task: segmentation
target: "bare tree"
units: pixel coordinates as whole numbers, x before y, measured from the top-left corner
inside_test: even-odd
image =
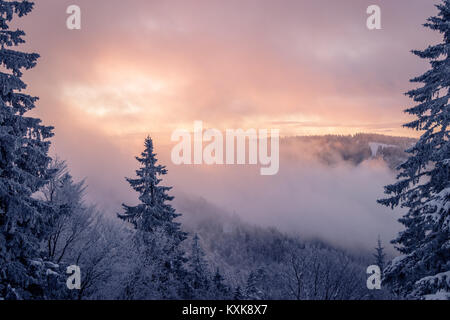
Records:
[[[359,299],[363,298],[365,294],[364,285],[365,284],[364,271],[355,263],[342,253],[330,249],[322,248],[315,246],[305,246],[305,248],[293,250],[287,260],[284,276],[289,293],[292,298],[298,300],[328,300]]]

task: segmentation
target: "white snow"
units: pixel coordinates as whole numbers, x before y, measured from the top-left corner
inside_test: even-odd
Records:
[[[381,147],[382,148],[392,147],[396,148],[398,146],[385,144],[381,143],[371,142],[369,144],[370,150],[371,148],[372,157],[375,157],[377,153],[379,148]]]
[[[415,286],[419,288],[423,287],[431,289],[436,291],[435,293],[426,295],[423,297],[427,300],[450,300],[450,291],[449,293],[450,285],[450,271],[440,273],[433,276],[424,277],[415,283]]]
[[[429,282],[435,280],[435,279],[439,281],[446,280],[447,283],[450,287],[450,271],[445,272],[441,273],[440,273],[433,276],[424,277],[416,282],[417,283]]]
[[[36,260],[31,260],[30,263],[30,265],[38,267],[41,267],[43,263],[42,261]]]
[[[427,207],[433,210],[426,215],[431,216],[434,221],[438,221],[441,217],[441,216],[444,212],[448,212],[450,209],[450,202],[446,200],[449,197],[450,193],[450,187],[443,189],[440,193],[433,197],[431,200],[424,203],[423,207]],[[445,224],[448,224],[448,220],[450,217],[447,217],[446,221],[444,223],[444,227],[449,227],[449,226]]]
[[[59,265],[51,262],[50,261],[46,261],[45,263],[46,267],[54,269],[58,269],[59,267]]]
[[[409,256],[407,255],[401,255],[396,257],[392,260],[391,264],[391,268],[394,268],[399,264],[405,259]]]
[[[59,274],[50,269],[47,269],[46,274],[47,276],[51,275],[55,276],[59,276]]]
[[[424,296],[425,300],[450,300],[450,292],[447,292],[442,290],[440,291],[439,291],[434,294],[426,295]]]

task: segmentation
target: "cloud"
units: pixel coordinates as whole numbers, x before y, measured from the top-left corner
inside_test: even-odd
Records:
[[[253,1],[150,1],[136,0],[131,3],[120,1],[78,1],[82,11],[82,31],[70,31],[65,28],[65,9],[71,1],[37,1],[35,13],[23,20],[23,27],[28,33],[28,47],[42,54],[38,68],[27,75],[33,92],[56,101],[55,105],[42,105],[39,113],[52,121],[61,122],[62,130],[71,130],[71,121],[61,121],[65,114],[91,120],[100,134],[121,135],[152,130],[164,132],[166,139],[174,129],[188,126],[195,120],[202,120],[216,127],[261,127],[272,121],[297,121],[316,125],[284,128],[284,134],[350,133],[375,128],[354,124],[404,122],[408,119],[401,111],[411,102],[401,94],[409,88],[408,79],[424,70],[425,65],[408,52],[412,49],[424,47],[438,38],[420,26],[433,11],[433,6],[420,0],[381,1],[383,30],[369,31],[365,26],[367,1]],[[414,134],[400,128],[377,126],[376,130],[394,130],[398,133]],[[51,117],[55,108],[60,109],[61,117]],[[349,125],[329,126],[335,122]]]
[[[123,178],[132,175],[135,164],[132,157],[140,152],[142,140],[148,133],[153,136],[165,163],[169,163],[165,144],[174,129],[190,129],[194,120],[202,120],[211,128],[255,128],[273,125],[282,127],[281,135],[337,133],[354,133],[358,131],[376,131],[397,134],[414,134],[398,127],[409,119],[402,112],[411,102],[401,94],[411,88],[407,80],[425,71],[428,65],[408,52],[438,41],[439,37],[420,25],[436,11],[428,0],[378,0],[382,10],[382,31],[369,31],[366,27],[366,8],[373,2],[366,0],[275,1],[269,0],[192,1],[112,0],[77,0],[82,12],[82,31],[68,31],[65,26],[65,10],[73,1],[38,0],[34,13],[18,22],[27,33],[26,50],[39,52],[42,56],[37,67],[25,74],[30,92],[41,97],[39,108],[32,112],[57,129],[52,150],[68,161],[76,176],[88,178],[90,200],[98,202],[111,213],[120,208],[120,202],[133,201],[134,197]],[[171,168],[168,183],[206,198],[255,221],[267,224],[274,223],[286,229],[297,229],[306,234],[317,234],[347,245],[370,245],[378,232],[387,237],[394,233],[393,217],[374,202],[382,186],[393,179],[388,170],[369,163],[357,168],[342,166],[328,170],[313,162],[302,162],[281,169],[280,175],[272,179],[256,178],[257,172],[228,168]]]
[[[336,163],[332,166],[320,163],[314,154],[314,148],[320,149],[320,145],[314,146],[305,145],[297,150],[298,157],[281,159],[279,175],[271,177],[260,176],[257,168],[233,166],[221,167],[179,167],[169,166],[169,181],[177,181],[173,194],[183,196],[202,197],[212,204],[230,213],[235,213],[245,221],[262,226],[274,226],[285,232],[299,235],[306,239],[320,239],[341,247],[359,250],[371,250],[379,234],[392,253],[394,248],[388,243],[401,228],[397,220],[400,216],[401,210],[393,211],[377,204],[376,200],[383,197],[383,186],[393,182],[396,176],[381,160],[368,160],[357,166],[346,163],[336,155]]]

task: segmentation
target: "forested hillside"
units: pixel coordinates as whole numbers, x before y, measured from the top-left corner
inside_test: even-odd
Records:
[[[287,137],[281,140],[280,150],[282,159],[293,161],[300,159],[306,155],[316,158],[323,163],[331,166],[339,163],[343,161],[353,165],[358,165],[366,160],[373,159],[383,159],[391,169],[395,169],[399,164],[406,160],[407,156],[406,149],[413,145],[416,139],[404,137],[398,137],[375,134],[357,134],[355,135],[339,135],[309,136]]]

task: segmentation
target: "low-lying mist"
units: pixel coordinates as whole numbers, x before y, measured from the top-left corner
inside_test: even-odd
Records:
[[[182,179],[178,180],[174,194],[180,193],[176,203],[182,208],[183,198],[196,196],[204,198],[208,202],[217,206],[229,213],[238,215],[244,221],[263,226],[274,226],[285,232],[297,234],[304,238],[324,240],[333,245],[350,249],[373,249],[379,234],[388,248],[388,243],[399,229],[398,214],[377,204],[376,199],[382,197],[383,186],[392,182],[395,178],[393,173],[382,160],[367,160],[356,166],[345,163],[332,166],[307,161],[295,163],[283,162],[278,175],[271,177],[259,176],[257,170],[237,168],[195,169],[185,170]],[[214,215],[214,212],[204,212],[205,215]],[[191,213],[184,211],[185,216]]]
[[[279,173],[274,176],[260,176],[259,166],[182,166],[172,165],[170,159],[170,146],[160,146],[156,140],[155,146],[161,163],[167,165],[169,173],[163,183],[174,187],[170,193],[176,197],[175,205],[184,216],[183,223],[195,223],[196,219],[190,219],[195,201],[202,198],[208,203],[231,215],[236,213],[243,221],[258,225],[275,227],[284,232],[296,234],[305,239],[317,239],[325,241],[335,246],[358,250],[371,250],[375,245],[379,234],[388,250],[394,251],[389,242],[401,228],[398,222],[399,211],[394,211],[377,204],[376,200],[383,196],[383,186],[395,181],[395,173],[386,160],[386,152],[380,149],[375,156],[370,150],[366,136],[364,140],[348,137],[331,137],[318,139],[300,138],[281,142],[280,167]],[[90,157],[77,160],[84,162],[83,168],[92,168],[90,172],[83,171],[89,184],[88,197],[90,201],[97,203],[100,208],[113,215],[121,210],[121,203],[133,204],[137,202],[136,195],[124,180],[124,176],[133,176],[138,163],[133,159],[136,154],[128,154],[109,148],[91,151],[103,155],[101,163]],[[206,219],[215,219],[218,213],[201,206],[200,210]],[[188,198],[191,206],[182,205]],[[112,159],[109,164],[104,162],[106,158]],[[394,141],[390,145],[400,145]]]

